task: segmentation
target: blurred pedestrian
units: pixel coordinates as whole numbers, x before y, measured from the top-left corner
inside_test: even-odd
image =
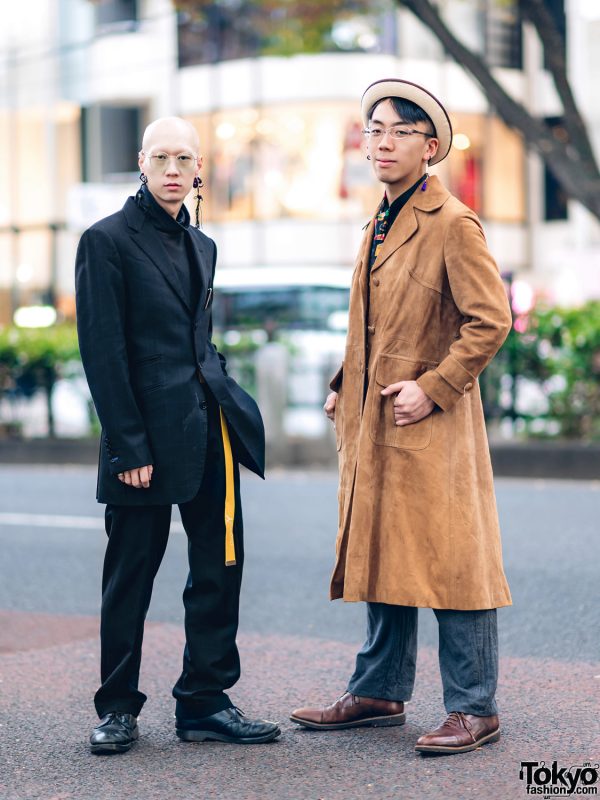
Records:
[[[189,122],[178,118],[161,118],[145,130],[139,158],[142,185],[136,196],[128,198],[122,210],[96,223],[81,237],[76,260],[77,321],[83,365],[102,427],[97,497],[104,504],[108,539],[102,583],[101,636],[101,685],[94,698],[100,722],[90,737],[92,753],[126,752],[138,737],[137,718],[147,697],[138,688],[144,622],[151,598],[153,582],[168,542],[172,504],[178,504],[188,541],[189,575],[183,596],[186,639],[182,672],[174,688],[177,736],[184,741],[267,742],[281,734],[276,723],[246,718],[225,693],[240,677],[240,662],[236,643],[243,551],[238,462],[264,476],[264,430],[257,404],[226,374],[225,361],[211,342],[211,306],[216,258],[216,244],[198,229],[202,162],[197,132]],[[193,187],[197,190],[196,229],[183,202]]]
[[[329,707],[296,709],[290,719],[309,728],[332,730],[365,725],[399,725],[405,723],[405,702],[411,699],[415,677],[418,607],[434,608],[439,628],[439,659],[447,718],[439,728],[419,738],[415,750],[432,753],[461,753],[499,739],[500,730],[495,697],[498,669],[496,608],[512,603],[503,568],[490,458],[477,377],[497,352],[510,329],[511,317],[505,290],[476,214],[450,194],[437,177],[428,177],[427,168],[448,156],[452,141],[451,123],[443,106],[428,90],[407,81],[392,79],[374,82],[363,94],[361,110],[369,154],[376,177],[385,185],[385,195],[365,234],[356,264],[350,299],[350,320],[344,361],[331,386],[324,410],[335,423],[340,465],[339,527],[330,597],[367,602],[367,635],[345,693]]]

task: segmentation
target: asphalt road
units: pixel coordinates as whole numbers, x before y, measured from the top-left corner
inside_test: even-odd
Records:
[[[507,572],[515,606],[499,611],[502,666],[499,694],[505,735],[501,743],[465,756],[430,760],[413,754],[414,738],[441,721],[443,713],[435,653],[437,634],[432,611],[420,612],[419,678],[406,727],[310,735],[285,722],[283,740],[269,747],[180,746],[174,738],[169,690],[179,671],[182,615],[181,596],[186,576],[185,537],[176,524],[155,587],[144,651],[143,681],[150,698],[142,716],[142,740],[132,753],[115,759],[91,758],[84,743],[93,719],[91,700],[97,679],[97,619],[103,549],[102,508],[94,503],[95,470],[81,467],[2,467],[0,477],[0,800],[103,800],[116,794],[142,800],[178,797],[275,800],[391,798],[455,798],[479,794],[506,800],[528,796],[518,774],[522,759],[571,759],[570,763],[599,758],[600,631],[599,529],[600,483],[498,479],[497,490]],[[240,631],[243,677],[233,696],[248,712],[285,721],[290,709],[307,701],[329,702],[342,692],[363,634],[364,610],[361,604],[329,603],[327,593],[335,537],[336,477],[333,473],[280,473],[263,482],[246,473],[243,478],[246,554]]]

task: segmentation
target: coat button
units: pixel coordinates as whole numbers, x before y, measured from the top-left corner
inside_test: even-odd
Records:
[[[207,409],[207,405],[206,401],[202,401],[200,404],[200,408],[203,410],[205,410]]]
[[[473,384],[470,382],[466,384],[464,388],[466,390],[464,391],[469,391],[473,388]]]
[[[378,278],[374,278],[373,281],[374,286],[378,287],[380,284],[380,280]]]
[[[367,329],[368,329],[369,334],[373,335],[375,332],[375,326],[373,325],[369,325]]]

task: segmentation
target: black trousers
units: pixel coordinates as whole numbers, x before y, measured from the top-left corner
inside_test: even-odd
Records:
[[[200,401],[207,414],[207,445],[204,477],[197,495],[189,502],[178,506],[188,540],[189,575],[183,594],[186,639],[182,672],[173,689],[177,716],[184,719],[213,714],[233,705],[225,692],[240,678],[240,664],[236,641],[243,560],[243,532],[238,465],[234,464],[236,507],[234,529],[236,565],[225,567],[225,465],[218,404],[206,390],[206,400]],[[138,507],[108,505],[104,516],[108,542],[103,569],[101,620],[101,685],[95,696],[95,707],[100,718],[110,711],[119,711],[138,715],[147,697],[138,688],[144,623],[150,602],[154,580],[162,560],[168,540],[171,517],[171,505]]]

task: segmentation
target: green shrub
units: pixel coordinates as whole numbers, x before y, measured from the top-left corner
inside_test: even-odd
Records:
[[[7,327],[0,331],[0,394],[11,392],[19,393],[29,396],[40,389],[45,392],[48,412],[49,434],[54,436],[54,421],[52,411],[52,391],[57,380],[69,373],[69,365],[80,360],[76,326],[71,323],[63,323],[47,328],[29,328]]]
[[[553,436],[591,440],[600,439],[600,301],[590,301],[580,307],[571,308],[539,306],[517,322],[521,332],[513,328],[502,349],[482,378],[482,388],[488,416],[512,418],[526,435]],[[540,388],[546,400],[546,410],[527,413],[517,406],[516,400],[525,381],[530,381]]]
[[[561,436],[589,439],[600,439],[600,301],[591,301],[578,308],[540,307],[531,315],[526,331],[519,336],[517,368],[518,373],[539,383],[545,388],[549,406],[547,417],[559,423]]]
[[[482,392],[488,417],[511,417],[526,435],[554,435],[585,440],[600,440],[600,301],[591,301],[578,308],[538,307],[519,321],[522,332],[513,329],[498,356],[482,376]],[[62,323],[45,329],[22,329],[11,326],[0,331],[0,394],[19,391],[27,396],[40,389],[46,393],[51,436],[53,432],[51,401],[52,391],[57,380],[81,369],[75,324]],[[215,344],[227,357],[230,370],[251,392],[255,391],[254,353],[259,346],[257,338],[247,335],[232,343],[215,336]],[[527,380],[538,386],[546,398],[544,410],[527,413],[515,406],[520,386]]]

